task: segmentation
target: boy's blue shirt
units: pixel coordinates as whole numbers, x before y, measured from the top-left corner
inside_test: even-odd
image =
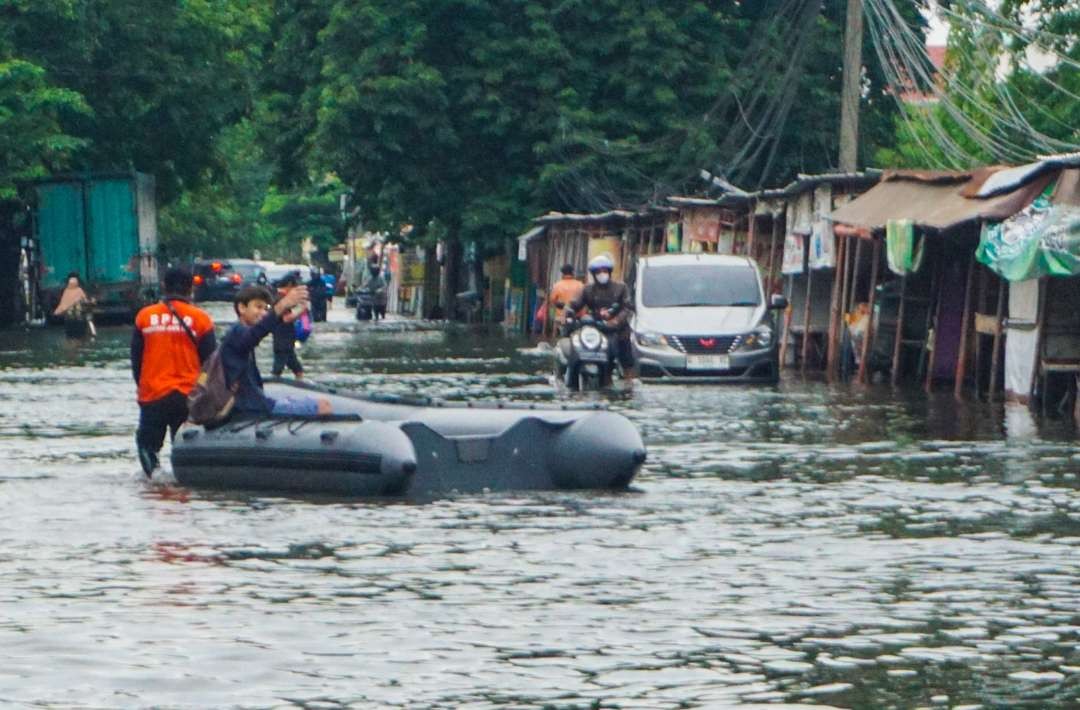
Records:
[[[255,347],[282,321],[274,310],[270,309],[258,323],[250,327],[237,322],[230,328],[221,343],[221,356],[226,376],[227,383],[230,387],[235,383],[240,383],[235,395],[234,412],[263,415],[269,414],[273,408],[274,400],[263,393],[263,383],[254,355]]]

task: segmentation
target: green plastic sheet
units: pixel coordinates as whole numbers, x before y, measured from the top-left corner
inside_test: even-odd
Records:
[[[903,275],[916,272],[920,269],[923,260],[924,250],[924,238],[920,237],[916,240],[913,221],[906,219],[889,221],[886,225],[886,250],[887,262],[890,270],[897,275]]]
[[[976,259],[1010,282],[1021,281],[1045,276],[1066,277],[1080,274],[1080,208],[1067,205],[1055,205],[1050,202],[1051,186],[1026,208],[1006,221],[983,224]]]

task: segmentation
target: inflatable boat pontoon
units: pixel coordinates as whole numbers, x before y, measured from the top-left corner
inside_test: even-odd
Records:
[[[558,489],[623,489],[629,484],[647,456],[638,430],[624,416],[599,408],[557,408],[534,405],[457,405],[434,400],[414,401],[347,394],[333,389],[277,382],[267,384],[267,393],[274,398],[300,394],[330,398],[335,415],[308,419],[236,419],[212,429],[186,424],[172,447],[173,473],[180,484],[195,487],[298,492],[364,496],[401,496],[423,498],[458,492]]]

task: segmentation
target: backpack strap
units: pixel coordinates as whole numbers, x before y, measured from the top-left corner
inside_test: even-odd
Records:
[[[162,302],[177,320],[186,332],[194,345],[198,348],[198,339],[190,328],[178,313],[169,300],[163,298]]]

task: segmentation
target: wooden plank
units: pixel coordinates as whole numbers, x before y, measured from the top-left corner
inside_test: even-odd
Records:
[[[970,338],[968,333],[971,326],[971,315],[974,297],[972,293],[976,262],[973,252],[969,262],[965,284],[964,302],[962,315],[960,341],[956,364],[954,370],[954,397],[959,400],[963,394],[963,386],[967,368],[967,355]]]
[[[891,374],[890,372],[892,386],[897,386],[899,382],[903,339],[903,329],[905,316],[906,302],[907,276],[906,274],[901,276],[897,320],[895,331],[895,337],[892,357]]]
[[[988,400],[992,401],[996,393],[999,363],[1000,363],[1000,349],[1003,329],[1001,325],[1004,315],[1005,298],[1008,286],[1008,282],[1003,279],[999,279],[996,312],[997,329],[994,334],[993,339],[991,358],[991,369],[988,393]]]
[[[873,315],[876,298],[876,291],[880,259],[881,239],[875,239],[872,251],[872,264],[869,297],[869,320],[862,345],[857,381],[864,384],[867,382],[868,360],[874,333],[873,326]]]

